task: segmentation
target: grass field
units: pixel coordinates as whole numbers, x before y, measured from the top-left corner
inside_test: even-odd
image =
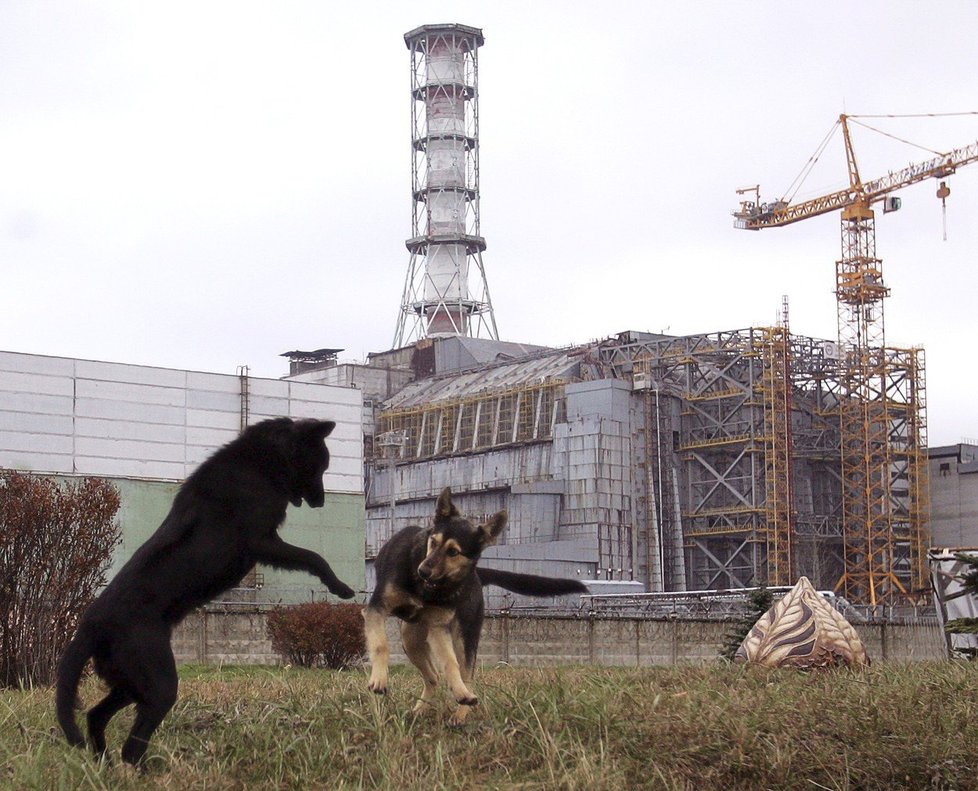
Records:
[[[131,721],[131,709],[117,716],[108,735],[115,761],[102,765],[86,752],[68,748],[54,720],[52,690],[0,691],[0,787],[14,789],[408,789],[435,791],[439,789],[579,789],[583,790],[660,789],[978,789],[978,664],[920,663],[909,665],[878,665],[861,672],[839,671],[806,674],[738,666],[650,668],[493,668],[480,671],[475,683],[482,702],[463,731],[448,729],[449,700],[444,693],[430,711],[415,717],[409,713],[421,679],[408,668],[394,668],[391,695],[381,699],[366,692],[364,673],[271,668],[183,668],[179,701],[151,742],[149,771],[142,777],[118,762],[118,751]],[[98,683],[88,679],[81,690],[86,707],[99,697]]]

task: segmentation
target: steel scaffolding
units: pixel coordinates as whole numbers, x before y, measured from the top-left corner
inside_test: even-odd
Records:
[[[568,385],[583,380],[618,379],[631,385],[630,407],[610,421],[628,449],[617,471],[594,471],[579,483],[597,492],[617,482],[617,518],[576,513],[571,523],[596,533],[603,566],[621,568],[653,590],[742,588],[760,584],[791,585],[803,574],[819,589],[835,591],[857,605],[908,605],[925,584],[927,489],[924,359],[922,351],[884,347],[861,357],[833,342],[790,334],[786,319],[780,326],[676,337],[627,334],[580,347],[485,366],[429,380],[381,413],[377,432],[398,431],[406,438],[397,458],[402,463],[554,441],[557,425],[568,422]],[[537,471],[546,481],[565,472],[555,466]],[[629,562],[605,552],[610,547],[628,548]]]
[[[763,455],[765,490],[763,520],[766,542],[768,585],[791,585],[796,579],[793,564],[795,539],[792,516],[792,455],[791,438],[792,386],[789,334],[787,326],[767,329],[764,362],[760,386],[764,420]]]
[[[790,585],[803,573],[819,587],[837,590],[851,601],[866,604],[905,604],[926,587],[927,482],[924,357],[921,349],[871,348],[861,356],[832,342],[794,336],[783,326],[601,346],[600,354],[610,376],[640,371],[644,386],[680,399],[681,424],[674,457],[649,462],[676,466],[683,484],[682,515],[689,586],[694,588],[743,587],[758,583]],[[867,309],[880,292],[879,262],[870,254],[864,255],[847,282],[865,281],[867,287],[852,291],[865,301],[855,311],[862,337],[875,337],[880,312]],[[653,482],[669,474],[665,469],[651,474]]]
[[[842,212],[842,256],[836,267],[839,345],[842,358],[838,412],[841,440],[843,523],[845,572],[836,586],[848,599],[873,605],[903,603],[926,594],[929,584],[924,561],[927,508],[926,424],[923,351],[885,347],[884,300],[890,292],[883,282],[882,263],[876,256],[874,211],[857,203]]]
[[[660,399],[668,397],[678,401],[680,421],[668,452],[651,454],[651,500],[671,474],[677,476],[681,512],[673,518],[665,507],[658,508],[659,519],[645,522],[667,537],[670,522],[679,521],[685,542],[685,580],[691,588],[746,587],[756,583],[791,585],[799,573],[809,574],[822,587],[832,587],[842,570],[838,523],[839,431],[823,412],[837,405],[830,389],[834,363],[826,362],[824,342],[792,335],[785,326],[601,345],[599,352],[606,375],[624,377],[629,372]],[[665,409],[646,410],[646,423]],[[655,426],[645,432],[656,438]]]

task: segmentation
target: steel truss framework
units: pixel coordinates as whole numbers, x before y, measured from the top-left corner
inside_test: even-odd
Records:
[[[657,461],[661,470],[652,476],[668,475],[667,467],[678,468],[682,486],[680,519],[686,548],[686,576],[690,588],[743,587],[758,583],[792,585],[798,573],[810,574],[822,585],[841,574],[838,479],[839,449],[837,429],[822,415],[823,400],[835,401],[827,391],[823,342],[791,335],[784,326],[601,346],[599,353],[609,375],[641,377],[655,391],[681,400],[679,433],[668,457]],[[673,517],[663,510],[663,536]]]
[[[842,256],[836,267],[839,344],[843,359],[840,371],[838,416],[841,436],[842,488],[845,571],[837,586],[849,600],[872,604],[895,604],[924,595],[929,584],[924,553],[926,548],[927,482],[924,357],[922,349],[898,349],[885,346],[883,301],[890,291],[883,283],[882,262],[876,256],[874,212],[858,203],[842,213]]]
[[[412,132],[412,236],[406,242],[410,258],[393,345],[401,347],[428,336],[442,334],[498,338],[482,256],[487,244],[481,235],[479,197],[478,49],[484,41],[480,30],[461,25],[429,25],[404,35],[411,54]]]
[[[763,455],[765,494],[764,528],[769,579],[776,580],[773,584],[789,584],[796,578],[793,562],[795,538],[792,520],[792,470],[791,447],[792,382],[789,334],[785,312],[783,326],[769,328],[766,333],[761,381],[764,450]]]
[[[682,520],[689,585],[694,588],[743,587],[752,584],[790,585],[803,573],[820,587],[840,590],[850,601],[868,604],[899,604],[925,584],[926,455],[923,351],[883,348],[865,358],[865,370],[852,371],[853,354],[841,353],[837,344],[790,334],[785,326],[601,346],[600,356],[609,373],[642,377],[643,386],[681,398],[682,420],[674,456],[659,463],[679,466],[684,485]],[[862,320],[875,318],[869,311],[857,311]]]
[[[903,605],[924,585],[927,499],[923,353],[918,349],[879,348],[860,358],[833,342],[790,334],[785,325],[691,336],[634,340],[627,336],[583,347],[578,354],[582,379],[615,378],[631,382],[635,397],[635,510],[629,526],[638,534],[618,539],[637,548],[636,575],[666,590],[740,588],[758,584],[791,585],[804,574],[820,589],[834,589],[856,605]],[[399,459],[423,459],[553,439],[555,425],[566,421],[565,379],[549,379],[389,410],[380,416],[381,431],[402,431],[410,439],[400,447]]]

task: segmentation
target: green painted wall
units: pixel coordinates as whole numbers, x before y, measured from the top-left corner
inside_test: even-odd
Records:
[[[319,509],[312,509],[305,505],[300,508],[289,506],[285,523],[279,533],[287,542],[316,551],[328,561],[339,578],[358,591],[364,590],[365,507],[363,495],[327,492],[325,506]],[[131,479],[108,478],[120,491],[121,503],[117,518],[122,529],[122,544],[117,548],[109,574],[110,578],[158,527],[168,512],[179,487],[179,483]],[[279,571],[260,565],[257,570],[264,578],[264,586],[257,596],[258,601],[292,603],[324,598],[325,590],[318,579],[304,573]]]

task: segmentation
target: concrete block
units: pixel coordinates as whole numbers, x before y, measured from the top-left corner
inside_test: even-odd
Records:
[[[186,444],[191,447],[203,449],[209,453],[236,438],[239,434],[240,418],[236,422],[227,427],[217,427],[187,426],[186,431]],[[216,415],[221,413],[211,413]]]
[[[363,436],[362,428],[359,418],[359,412],[352,414],[323,413],[318,415],[291,415],[295,418],[306,417],[314,417],[321,420],[332,420],[338,424],[326,441],[331,450],[336,443],[349,444],[356,444],[361,449],[358,455],[362,456]]]
[[[354,476],[359,478],[362,474],[362,461],[354,457],[336,456],[331,455],[329,467],[326,474],[327,478],[338,476]]]
[[[75,394],[78,399],[93,399],[116,402],[125,402],[149,405],[158,405],[183,408],[186,404],[186,392],[183,388],[164,387],[124,382],[118,382],[80,378],[75,380]]]
[[[259,378],[250,378],[248,384],[249,392],[252,397],[260,399],[265,398],[288,400],[290,383],[282,380]]]
[[[71,435],[74,428],[74,420],[68,415],[61,415],[0,410],[0,431],[7,431],[34,434],[58,434]],[[0,397],[0,403],[4,400]]]
[[[67,358],[46,356],[0,351],[0,371],[39,374],[57,377],[71,378],[74,374],[75,360]]]
[[[213,454],[217,447],[205,446],[188,446],[185,453],[185,470],[182,477],[188,476],[208,458]]]
[[[97,456],[85,456],[80,454],[75,456],[75,471],[81,474],[111,477],[127,477],[156,478],[164,480],[182,480],[186,475],[185,465],[182,461],[178,463],[158,461],[148,461],[136,459],[122,459]]]
[[[43,415],[73,415],[74,400],[72,395],[64,396],[47,395],[32,393],[16,393],[8,391],[0,391],[0,410],[12,412],[35,413]]]
[[[188,430],[188,438],[190,427],[206,430],[219,430],[233,432],[235,436],[240,430],[240,412],[237,408],[232,411],[221,411],[190,409],[186,411],[185,420]]]
[[[0,467],[30,472],[49,473],[64,473],[69,474],[75,472],[74,461],[72,455],[56,454],[47,454],[30,451],[21,451],[5,450],[0,447]]]
[[[307,402],[315,404],[327,404],[340,408],[346,406],[358,408],[362,406],[363,396],[361,389],[288,381],[288,397],[295,402]]]
[[[183,425],[185,418],[185,410],[179,406],[173,406],[132,402],[122,402],[91,398],[78,398],[75,403],[75,414],[80,417],[100,418],[129,421]]]
[[[234,375],[188,371],[186,375],[186,386],[188,390],[206,391],[239,394],[241,386],[240,378]]]
[[[249,412],[252,417],[250,422],[254,423],[264,419],[286,416],[289,414],[289,402],[287,397],[264,396],[252,393],[249,398]]]
[[[183,390],[186,386],[186,371],[176,369],[160,368],[119,363],[83,360],[76,360],[75,375],[79,380],[93,380],[122,384],[145,385],[164,390],[168,388]]]
[[[22,452],[44,454],[71,454],[73,449],[73,441],[70,435],[27,433],[13,431],[0,431],[0,449],[9,452]]]
[[[490,612],[485,621],[480,646],[480,662],[487,666],[502,661],[515,665],[593,664],[598,665],[640,665],[713,664],[731,626],[726,621],[688,621],[599,618],[571,618],[506,615]],[[212,611],[206,614],[192,613],[174,632],[172,644],[179,662],[242,663],[276,664],[281,660],[271,649],[265,630],[267,615],[263,612]],[[861,635],[868,638],[873,661],[907,661],[942,658],[943,645],[937,624],[861,625]],[[406,662],[401,645],[398,620],[390,618],[386,624],[392,662],[399,664]]]
[[[333,460],[346,459],[354,460],[358,463],[362,463],[363,452],[362,437],[359,441],[353,440],[336,439],[331,434],[326,440],[326,445],[329,450],[332,466]]]
[[[186,405],[189,410],[213,411],[240,414],[242,403],[240,393],[236,392],[225,392],[191,389],[186,392]]]
[[[96,418],[79,418],[74,421],[75,434],[80,437],[122,440],[133,440],[157,443],[178,443],[182,445],[186,439],[186,431],[183,426],[170,424],[158,424]]]
[[[4,392],[66,396],[73,396],[73,382],[71,378],[31,373],[15,372],[0,370],[0,391]]]
[[[78,436],[75,443],[75,452],[80,455],[119,459],[136,459],[149,462],[154,461],[184,463],[184,444],[139,441],[135,440]]]

